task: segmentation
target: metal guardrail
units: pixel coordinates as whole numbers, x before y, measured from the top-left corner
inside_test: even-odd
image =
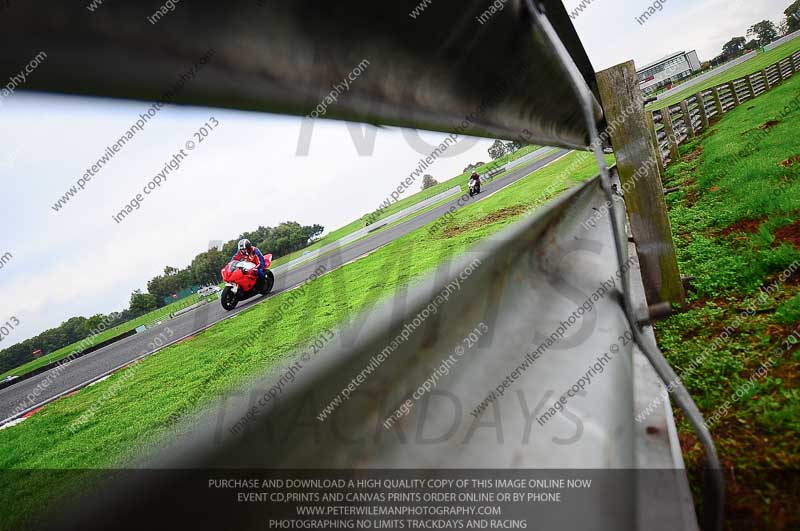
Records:
[[[632,341],[626,340],[627,323],[616,287],[594,300],[592,295],[619,275],[609,218],[601,219],[593,230],[583,222],[606,203],[598,178],[561,196],[547,207],[446,265],[410,289],[401,309],[391,302],[356,319],[367,333],[350,348],[335,343],[306,365],[282,391],[280,400],[253,407],[274,386],[277,377],[264,378],[190,421],[191,431],[143,467],[147,469],[176,468],[200,471],[199,475],[175,478],[174,492],[202,498],[209,469],[243,469],[416,468],[420,477],[435,477],[438,469],[529,467],[568,470],[637,468],[636,437],[631,417],[633,409]],[[127,527],[143,524],[154,512],[178,502],[162,495],[155,482],[159,475],[143,471],[138,483],[120,482],[96,491],[84,507],[51,529],[67,528],[78,523],[85,530],[112,517]],[[578,512],[569,504],[557,513],[567,529],[591,522],[594,529],[637,529],[636,484],[624,480],[613,495],[616,511],[608,511],[609,492],[594,488],[585,496],[591,503]],[[464,349],[464,339],[482,323],[488,331],[437,383],[425,407],[420,402],[390,431],[381,426],[399,403],[417,388],[452,354]],[[458,281],[462,285],[375,369],[322,423],[315,417],[416,320],[442,293],[442,287]],[[558,415],[541,426],[530,414],[540,415],[593,366],[601,355],[617,351],[583,395],[570,400],[568,414],[584,420],[580,435],[568,441],[576,426],[568,416]],[[529,354],[559,330],[567,333],[521,373],[505,396],[500,397],[481,421],[470,412],[522,365]],[[240,505],[235,516],[225,512],[223,520],[237,528],[256,528],[264,517],[257,505]],[[202,511],[180,516],[184,528],[216,521],[214,516]],[[496,428],[475,429],[480,422],[488,424],[502,413],[502,438]],[[572,318],[589,300],[592,307],[578,321]],[[248,429],[237,430],[243,419],[248,419]]]
[[[420,20],[410,20],[408,12],[417,2],[382,4],[362,0],[345,4],[264,2],[256,8],[250,1],[204,2],[171,13],[169,33],[133,22],[161,7],[157,1],[107,4],[105,14],[88,19],[83,6],[46,1],[35,10],[14,3],[4,11],[3,30],[12,46],[0,48],[0,66],[10,67],[34,49],[60,50],[48,60],[49,70],[31,78],[28,89],[155,100],[188,59],[215,48],[214,61],[174,99],[179,102],[304,115],[363,58],[370,57],[371,70],[330,108],[331,117],[515,140],[524,132],[527,143],[595,149],[602,176],[574,190],[470,253],[451,269],[445,267],[389,304],[362,317],[358,324],[367,332],[353,345],[330,347],[295,375],[276,400],[265,400],[275,386],[274,377],[250,385],[243,397],[226,397],[224,418],[213,412],[191,422],[191,434],[144,466],[200,470],[201,475],[141,475],[136,482],[120,476],[83,503],[61,505],[48,528],[139,528],[155,514],[179,526],[265,527],[257,505],[239,505],[236,511],[209,511],[208,470],[247,467],[341,468],[414,467],[421,477],[434,477],[442,468],[473,469],[480,467],[579,470],[632,469],[636,464],[630,353],[636,341],[665,382],[672,375],[641,332],[634,315],[645,302],[608,284],[620,273],[627,287],[618,207],[586,229],[585,221],[612,197],[608,174],[596,141],[601,114],[593,71],[561,1],[510,0],[485,26],[472,21],[486,9],[485,2],[433,2]],[[635,474],[628,473],[598,489],[587,489],[577,511],[572,503],[550,507],[553,521],[598,529],[635,529],[640,505]],[[387,415],[407,393],[419,390],[452,354],[460,357],[426,394],[450,399],[411,409],[398,423],[406,427],[430,422],[438,437],[380,432]],[[497,439],[498,419],[493,426],[479,412],[476,423],[467,417],[493,392],[500,393],[514,382],[534,395],[518,413],[503,417],[502,423],[513,437]],[[567,445],[562,437],[568,416],[559,414],[568,390],[585,429]],[[321,422],[314,419],[346,389],[362,386],[363,396],[351,391]],[[672,394],[694,422],[697,412],[681,387]],[[456,281],[459,286],[435,312],[429,305]],[[585,401],[574,388],[593,368],[591,385],[584,381]],[[453,396],[465,420],[453,427]],[[464,343],[477,328],[487,332],[467,348]],[[610,356],[615,344],[618,352],[597,370],[598,357]],[[529,90],[540,79],[548,79],[547,90]],[[244,16],[241,24],[221,24],[236,14]],[[475,78],[475,71],[494,71],[492,78]],[[235,430],[244,419],[255,429]],[[525,398],[510,391],[507,400]],[[242,56],[243,46],[256,52]],[[708,446],[707,431],[699,437]]]
[[[359,239],[377,230],[405,217],[435,204],[443,200],[461,193],[460,185],[454,187],[390,215],[380,219],[363,228],[357,230],[329,244],[327,244],[317,249],[306,253],[286,263],[273,268],[275,272],[285,269],[289,269],[309,260],[333,251]]]
[[[767,45],[763,48],[765,52],[769,51],[787,42],[796,38],[800,37],[800,29],[775,41]]]

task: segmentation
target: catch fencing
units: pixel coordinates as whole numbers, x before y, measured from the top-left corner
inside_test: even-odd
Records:
[[[765,93],[790,78],[800,70],[800,50],[761,70],[750,74],[744,77],[706,89],[678,103],[650,113],[650,135],[661,165],[665,167],[679,158],[679,146],[706,130],[715,120],[739,106]]]

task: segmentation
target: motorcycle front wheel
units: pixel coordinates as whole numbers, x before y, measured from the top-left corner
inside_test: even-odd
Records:
[[[227,311],[233,310],[236,306],[238,302],[237,294],[233,292],[231,286],[226,286],[223,290],[220,297],[222,307]]]

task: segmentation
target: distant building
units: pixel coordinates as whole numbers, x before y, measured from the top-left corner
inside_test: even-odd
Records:
[[[642,67],[637,71],[640,87],[644,95],[648,94],[662,87],[667,86],[700,70],[701,65],[696,51],[686,52],[683,51],[677,52]]]

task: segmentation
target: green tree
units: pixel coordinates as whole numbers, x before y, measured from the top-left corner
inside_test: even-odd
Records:
[[[513,140],[515,141],[508,141],[505,145],[506,153],[510,154],[522,148],[524,145],[523,143],[517,140]]]
[[[732,37],[728,42],[723,45],[722,54],[726,61],[730,60],[739,56],[743,52],[746,39],[743,37]]]
[[[150,311],[154,310],[159,306],[158,301],[154,295],[150,293],[143,293],[138,289],[131,294],[129,309],[133,314],[142,315]]]
[[[786,16],[787,34],[795,31],[800,30],[800,0],[796,0],[783,12]]]
[[[436,185],[439,184],[437,180],[430,175],[428,174],[427,174],[423,176],[422,190],[424,190],[431,187]]]
[[[488,148],[488,153],[493,160],[495,160],[505,155],[506,153],[506,147],[504,143],[500,140],[495,140],[493,144]]]
[[[761,47],[765,46],[776,40],[778,37],[778,30],[774,23],[768,20],[763,20],[750,27],[747,32],[747,36],[754,36],[757,38],[758,42]]]

